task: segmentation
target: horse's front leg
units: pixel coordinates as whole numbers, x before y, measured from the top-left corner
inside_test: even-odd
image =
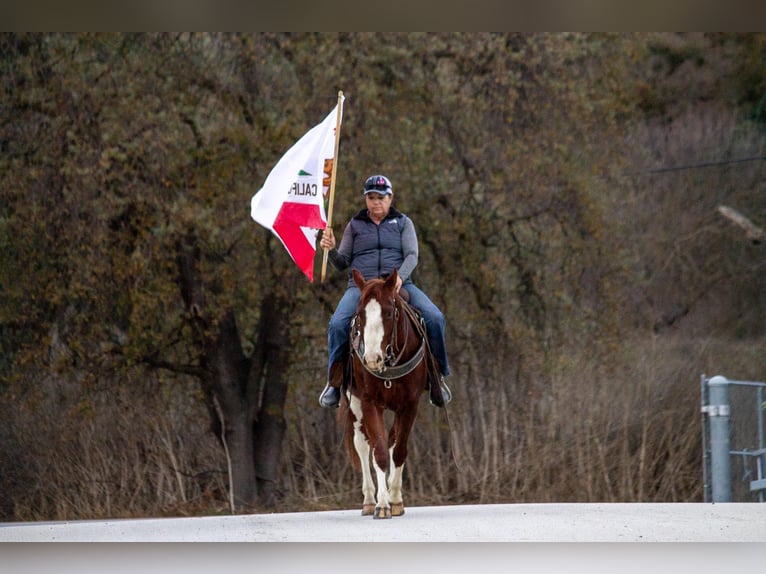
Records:
[[[396,414],[389,436],[390,458],[390,470],[388,483],[391,507],[393,516],[400,516],[405,514],[402,491],[402,479],[404,466],[408,452],[408,440],[416,415],[416,402],[411,408],[402,410]]]
[[[368,440],[363,431],[361,422],[362,416],[360,402],[357,397],[352,396],[350,402],[350,407],[356,418],[353,424],[353,440],[356,452],[360,462],[362,474],[362,485],[363,501],[362,516],[373,515],[376,502],[374,494],[374,486],[370,464],[370,446]]]
[[[400,516],[404,514],[404,508],[402,492],[402,480],[404,463],[398,466],[394,463],[393,453],[394,449],[392,446],[391,450],[390,469],[388,484],[392,516]]]
[[[377,492],[377,503],[374,514],[374,518],[392,518],[392,512],[389,493],[386,476],[388,464],[386,463],[382,468],[378,460],[378,456],[374,455],[373,459],[376,472],[377,482],[378,487]],[[385,459],[388,459],[388,454],[383,447]]]
[[[372,445],[372,459],[377,481],[377,503],[375,507],[374,518],[391,518],[390,497],[386,477],[389,467],[389,453],[386,442],[385,425],[382,410],[375,408],[365,413],[365,429]]]
[[[362,516],[372,515],[374,512],[376,501],[374,494],[374,485],[370,465],[370,447],[367,439],[361,431],[355,428],[354,435],[354,444],[361,463],[362,479],[363,506],[362,511]]]

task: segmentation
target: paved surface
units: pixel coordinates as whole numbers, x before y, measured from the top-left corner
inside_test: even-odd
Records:
[[[701,503],[651,504],[523,504],[423,507],[407,508],[405,516],[384,521],[360,516],[360,510],[159,519],[19,523],[0,523],[0,542],[81,542],[86,541],[121,542],[452,542],[766,542],[766,504],[752,503],[705,504]]]

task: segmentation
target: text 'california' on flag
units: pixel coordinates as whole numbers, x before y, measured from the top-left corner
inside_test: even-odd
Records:
[[[312,282],[317,233],[327,225],[324,197],[329,189],[335,150],[335,132],[342,116],[342,96],[337,105],[322,122],[311,129],[286,152],[268,175],[262,187],[251,199],[251,217],[257,222],[272,231],[281,241],[296,264]]]

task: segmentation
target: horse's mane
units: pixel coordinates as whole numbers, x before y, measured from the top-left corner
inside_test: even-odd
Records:
[[[364,288],[361,292],[361,296],[360,301],[364,302],[368,300],[373,296],[379,296],[385,289],[385,280],[378,278],[368,280]]]
[[[375,296],[376,299],[380,300],[383,292],[387,290],[386,286],[387,280],[380,278],[376,278],[370,280],[365,283],[364,289],[361,290],[361,295],[360,302],[367,302],[371,297]],[[391,288],[391,295],[395,301],[400,300],[409,304],[409,294],[403,286],[398,293]]]

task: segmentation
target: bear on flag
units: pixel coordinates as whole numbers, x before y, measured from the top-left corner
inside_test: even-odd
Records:
[[[312,282],[317,231],[326,228],[327,222],[324,200],[331,183],[332,167],[335,161],[336,135],[342,116],[343,97],[341,95],[337,105],[323,121],[311,129],[290,148],[277,163],[267,177],[262,188],[251,198],[251,217],[258,223],[271,230],[280,240],[296,264]]]

